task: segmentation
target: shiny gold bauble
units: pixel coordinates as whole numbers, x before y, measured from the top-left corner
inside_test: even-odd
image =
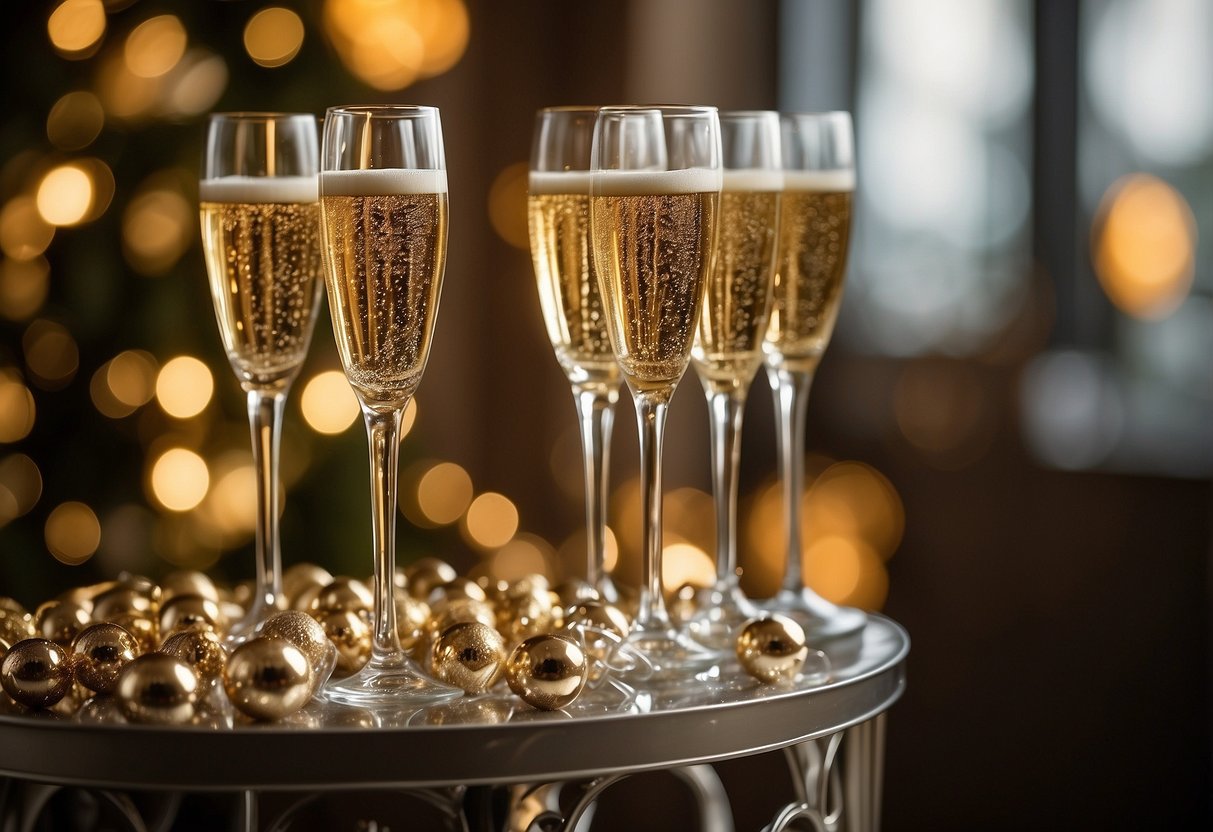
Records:
[[[161,597],[161,590],[158,584],[145,576],[128,573],[124,573],[119,576],[118,585],[142,595],[154,604],[159,604]]]
[[[486,692],[501,676],[507,657],[506,646],[500,634],[492,627],[479,622],[466,622],[454,625],[443,631],[434,642],[431,652],[431,667],[434,677],[443,682],[473,694]]]
[[[238,710],[254,719],[267,720],[278,719],[301,709],[311,698],[313,686],[313,670],[302,650],[283,638],[261,636],[241,644],[229,657],[224,677],[224,687],[229,699]]]
[[[280,638],[294,645],[305,655],[311,668],[319,672],[329,651],[329,640],[323,627],[310,615],[301,611],[291,610],[276,613],[266,620],[261,626],[259,634],[266,637]]]
[[[28,611],[17,601],[10,597],[4,596],[0,596],[0,618],[7,614],[28,615]]]
[[[92,622],[89,612],[77,604],[64,601],[50,601],[41,605],[35,614],[35,624],[40,637],[53,641],[62,646],[69,646],[74,638]]]
[[[33,615],[22,610],[0,612],[0,639],[7,641],[10,645],[22,640],[37,636],[37,631]]]
[[[506,678],[511,690],[528,704],[542,710],[555,710],[563,708],[575,701],[585,687],[588,675],[588,662],[585,652],[573,639],[562,635],[539,635],[525,640],[515,648],[506,664]]]
[[[175,597],[190,595],[200,596],[216,602],[220,600],[219,592],[213,581],[204,573],[194,570],[181,570],[169,573],[161,580],[161,603],[165,604]]]
[[[136,638],[140,646],[141,653],[153,652],[160,644],[160,632],[157,620],[149,615],[131,613],[112,616],[106,621],[119,625]]]
[[[505,598],[510,586],[509,582],[487,574],[483,574],[476,578],[476,583],[485,591],[487,600],[492,604],[496,605],[503,602]]]
[[[374,602],[372,593],[365,583],[357,579],[343,576],[336,578],[320,591],[312,603],[312,611],[350,611],[366,615],[370,614]]]
[[[183,724],[192,720],[200,691],[200,681],[193,668],[178,658],[162,653],[147,653],[128,663],[119,676],[114,695],[124,716],[131,721],[158,724]]]
[[[79,607],[83,609],[91,615],[94,594],[88,586],[83,587],[74,587],[61,593],[52,600],[58,602],[65,602]]]
[[[545,575],[538,573],[530,573],[514,581],[510,582],[506,591],[506,596],[511,599],[534,594],[546,594],[552,589],[550,581]]]
[[[47,708],[59,701],[70,691],[74,682],[71,659],[66,649],[54,642],[43,638],[29,638],[13,644],[0,664],[0,684],[12,699],[31,708]]]
[[[325,586],[332,582],[334,577],[329,571],[314,563],[302,562],[290,566],[282,574],[282,593],[290,603],[302,590],[314,584]]]
[[[737,638],[736,651],[738,659],[744,670],[752,676],[766,683],[788,682],[794,680],[804,665],[808,652],[805,633],[801,625],[790,618],[780,614],[766,614],[746,622]]]
[[[601,600],[600,593],[589,583],[580,579],[567,579],[553,588],[553,592],[558,596],[560,605],[567,608],[583,601],[596,601]]]
[[[76,680],[87,689],[100,694],[112,694],[122,669],[142,652],[138,640],[130,633],[118,625],[105,622],[92,625],[84,629],[72,642],[71,651]]]
[[[465,599],[459,599],[452,601],[440,601],[431,608],[431,615],[426,626],[427,635],[432,640],[442,632],[455,624],[470,622],[479,622],[488,626],[495,627],[497,623],[497,617],[488,603]]]
[[[211,629],[220,634],[226,632],[228,620],[226,615],[218,602],[199,595],[178,595],[162,604],[159,616],[159,630],[163,639],[179,631],[199,627]]]
[[[513,642],[550,632],[556,623],[550,592],[537,586],[524,593],[509,594],[504,602],[497,607],[497,627]]]
[[[406,589],[412,597],[421,600],[426,600],[435,587],[455,581],[458,577],[456,570],[449,564],[437,558],[425,557],[411,563],[405,569]]]
[[[337,659],[335,674],[342,676],[351,674],[361,669],[370,658],[372,645],[370,627],[366,620],[355,611],[326,610],[315,613],[315,618],[324,630],[327,638],[334,644],[337,650]]]
[[[157,612],[155,603],[146,595],[134,589],[120,584],[94,597],[92,614],[95,621],[113,621],[120,617],[133,615],[152,616]]]
[[[395,601],[398,636],[402,647],[406,650],[412,650],[426,636],[426,626],[431,614],[431,608],[424,602],[416,600],[405,592],[395,592]]]
[[[302,611],[311,611],[315,610],[315,603],[318,596],[331,581],[327,581],[324,583],[313,583],[307,584],[300,588],[296,594],[288,598],[288,602],[289,608]]]
[[[585,640],[587,648],[596,659],[604,660],[620,641],[626,638],[630,630],[630,622],[626,615],[615,606],[599,601],[583,601],[567,609],[564,621],[564,630],[581,632]]]
[[[199,628],[183,630],[172,635],[161,644],[159,652],[175,657],[193,668],[202,683],[206,685],[212,684],[222,676],[227,660],[227,654],[218,635],[209,630]]]
[[[483,602],[487,602],[487,596],[484,589],[474,581],[461,578],[434,587],[429,594],[428,600],[430,604],[442,599],[450,600],[467,599]]]

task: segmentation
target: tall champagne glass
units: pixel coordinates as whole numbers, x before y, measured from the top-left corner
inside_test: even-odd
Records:
[[[790,613],[804,625],[809,635],[820,639],[850,635],[863,628],[867,618],[862,611],[829,603],[804,585],[802,576],[801,503],[804,475],[804,442],[807,400],[813,376],[831,336],[841,301],[847,256],[855,175],[851,117],[846,111],[815,114],[786,114],[781,117],[781,137],[784,178],[777,255],[775,297],[764,347],[767,372],[775,394],[787,537],[786,568],[781,590],[766,606]]]
[[[281,604],[281,571],[278,527],[280,426],[286,396],[309,347],[321,291],[317,181],[318,163],[316,118],[305,114],[233,113],[210,116],[200,189],[202,237],[210,287],[219,329],[229,361],[247,395],[254,461],[257,474],[256,595],[246,617],[234,627],[231,636],[240,641]]]
[[[720,133],[716,108],[708,107],[602,108],[596,120],[591,161],[591,222],[593,249],[606,310],[612,348],[637,407],[643,508],[643,578],[636,621],[627,640],[651,665],[650,680],[677,679],[712,665],[719,654],[703,647],[672,626],[664,601],[662,583],[661,488],[661,454],[667,407],[688,363],[715,245],[721,177]]]
[[[537,112],[530,168],[528,210],[532,254],[545,326],[559,363],[571,385],[580,424],[584,463],[587,546],[586,580],[606,599],[614,602],[618,597],[604,563],[610,437],[619,387],[619,369],[610,344],[602,298],[590,249],[590,153],[597,108],[557,107]]]
[[[436,108],[411,106],[329,108],[325,120],[320,181],[323,260],[334,333],[344,372],[360,403],[368,434],[374,555],[372,657],[360,672],[326,687],[325,696],[335,701],[367,707],[395,707],[457,696],[462,692],[428,679],[400,647],[394,599],[395,530],[400,423],[404,409],[416,391],[425,368],[438,308],[447,247],[447,183],[440,118]]]
[[[758,611],[741,592],[737,563],[736,518],[742,418],[748,389],[763,359],[762,342],[768,325],[772,296],[780,191],[782,187],[779,115],[774,112],[720,112],[724,173],[720,205],[719,238],[692,353],[692,362],[705,391],[709,408],[716,524],[716,583],[700,594],[697,614],[690,620],[690,629],[697,641],[721,649],[733,646],[739,627]]]

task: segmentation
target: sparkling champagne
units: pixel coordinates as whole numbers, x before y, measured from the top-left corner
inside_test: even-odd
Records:
[[[445,263],[447,234],[447,195],[445,171],[395,169],[327,172],[321,174],[321,212],[327,282],[335,336],[347,378],[361,399],[369,405],[397,406],[414,393],[424,371],[437,313]]]
[[[545,326],[561,367],[572,382],[615,386],[619,370],[610,344],[602,298],[590,247],[590,174],[581,172],[553,173],[533,172],[530,176],[528,212],[532,254]]]
[[[637,393],[671,393],[687,367],[715,242],[720,179],[718,171],[691,169],[657,173],[637,172],[598,173],[591,203],[593,250],[604,296],[614,352],[629,386]]]
[[[210,285],[222,340],[232,366],[246,385],[266,388],[290,380],[304,360],[309,345],[320,292],[320,264],[317,186],[315,177],[256,177],[232,176],[200,182],[202,238]]]
[[[768,361],[793,369],[814,370],[830,339],[841,300],[848,248],[854,178],[852,171],[786,171],[782,197],[776,260],[776,283],[770,323],[764,347],[768,354]]]
[[[748,385],[762,360],[762,344],[769,320],[773,289],[776,235],[782,174],[778,171],[764,170],[725,171],[720,204],[720,224],[716,254],[708,280],[692,356],[697,371],[706,383],[732,387]]]

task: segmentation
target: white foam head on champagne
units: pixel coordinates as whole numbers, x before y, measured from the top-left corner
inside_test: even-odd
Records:
[[[723,173],[723,191],[740,192],[776,192],[782,190],[784,186],[783,171],[771,169],[725,169]]]
[[[374,169],[370,170],[325,171],[320,174],[320,192],[322,196],[376,196],[448,193],[446,170],[430,169]]]
[[[318,200],[318,185],[316,176],[227,176],[211,179],[201,180],[199,184],[200,201],[219,203],[312,203]]]
[[[596,171],[591,175],[592,193],[597,196],[633,196],[666,195],[720,192],[722,183],[722,175],[720,169],[690,168],[670,171]]]
[[[585,195],[590,194],[591,178],[591,173],[587,171],[574,171],[546,172],[532,171],[529,175],[529,193],[535,195],[547,194],[556,195],[566,194]]]
[[[837,170],[784,170],[784,190],[789,191],[812,192],[849,192],[855,190],[855,173],[853,169],[841,169]]]

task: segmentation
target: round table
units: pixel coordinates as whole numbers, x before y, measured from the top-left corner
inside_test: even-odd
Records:
[[[707,829],[730,829],[727,800],[709,766],[714,761],[784,749],[797,792],[767,829],[780,830],[803,817],[820,829],[877,829],[885,712],[903,693],[909,638],[891,619],[874,614],[858,637],[822,646],[832,666],[830,681],[782,687],[762,685],[735,674],[697,684],[628,695],[610,685],[585,694],[569,712],[536,712],[509,695],[496,694],[392,713],[373,712],[315,702],[288,724],[247,724],[219,711],[191,727],[134,725],[111,721],[104,702],[68,720],[38,713],[0,714],[0,776],[32,788],[33,799],[14,800],[11,787],[0,820],[16,812],[27,818],[59,786],[80,786],[106,793],[128,789],[174,792],[233,791],[246,794],[246,828],[256,828],[256,793],[266,791],[304,791],[381,788],[415,790],[450,801],[454,828],[475,828],[463,806],[478,786],[510,789],[510,829],[573,829],[603,790],[627,775],[654,769],[676,770],[696,794]]]

